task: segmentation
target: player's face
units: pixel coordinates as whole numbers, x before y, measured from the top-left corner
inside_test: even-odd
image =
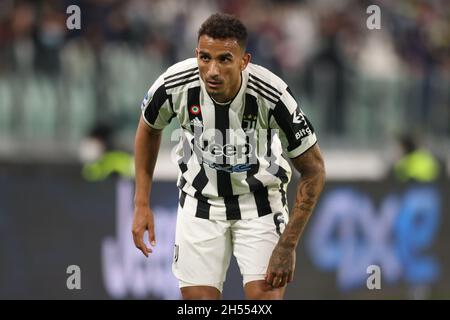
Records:
[[[241,73],[246,67],[250,60],[250,54],[245,53],[245,49],[241,48],[237,40],[232,38],[222,39],[215,39],[203,34],[199,39],[198,46],[196,49],[196,56],[198,61],[200,76],[205,84],[207,92],[218,102],[226,102],[233,98],[239,90],[241,81]]]

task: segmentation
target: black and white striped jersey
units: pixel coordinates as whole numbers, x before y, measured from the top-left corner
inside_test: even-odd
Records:
[[[175,64],[159,77],[150,88],[141,105],[144,121],[153,128],[162,129],[176,116],[179,120],[181,127],[178,131],[179,142],[174,154],[180,170],[177,183],[180,190],[180,206],[188,206],[190,212],[197,217],[216,220],[248,219],[279,211],[287,211],[286,189],[291,177],[291,168],[286,157],[294,158],[302,154],[317,142],[313,127],[300,108],[287,85],[281,79],[265,68],[250,63],[242,73],[241,87],[235,98],[228,105],[217,104],[208,94],[200,77],[196,57]]]

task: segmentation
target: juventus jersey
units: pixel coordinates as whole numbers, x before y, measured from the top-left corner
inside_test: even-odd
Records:
[[[190,58],[172,66],[156,80],[149,90],[141,105],[143,119],[151,128],[162,129],[169,124],[172,118],[177,117],[181,126],[179,130],[179,142],[174,154],[180,170],[177,182],[180,192],[180,207],[188,206],[189,210],[182,210],[201,218],[219,220],[249,219],[279,211],[287,211],[286,189],[291,177],[291,168],[286,157],[293,158],[298,157],[317,142],[313,127],[302,111],[285,82],[268,70],[251,62],[241,74],[241,86],[235,98],[227,104],[218,104],[208,94],[200,77],[196,58]]]

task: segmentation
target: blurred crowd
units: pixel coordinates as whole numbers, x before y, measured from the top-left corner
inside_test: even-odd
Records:
[[[255,60],[279,73],[303,71],[314,58],[334,60],[337,65],[342,60],[357,60],[372,44],[365,44],[371,31],[365,28],[367,15],[366,8],[372,4],[380,5],[382,16],[382,39],[378,40],[391,47],[396,58],[401,60],[401,67],[413,73],[424,75],[439,66],[450,70],[450,3],[445,0],[417,1],[366,1],[354,0],[332,1],[305,1],[213,0],[86,0],[76,1],[40,0],[27,1],[2,0],[0,6],[0,48],[2,53],[1,70],[9,68],[19,69],[30,63],[42,72],[59,72],[60,53],[71,40],[83,40],[93,52],[98,52],[109,42],[124,43],[136,49],[162,56],[166,66],[191,55],[196,42],[196,32],[201,22],[212,12],[225,12],[234,14],[242,18],[250,32],[249,49]],[[75,3],[81,8],[82,24],[81,30],[67,30],[66,25],[66,8]]]
[[[346,120],[358,81],[348,81],[362,75],[373,92],[366,98],[376,106],[383,103],[384,88],[379,90],[371,81],[389,83],[401,77],[409,81],[400,95],[408,108],[406,121],[416,124],[428,123],[428,127],[440,134],[450,134],[450,112],[439,117],[435,116],[450,108],[450,2],[446,0],[417,1],[309,0],[300,1],[288,0],[279,1],[257,0],[82,0],[78,1],[39,0],[27,1],[0,0],[0,76],[32,72],[54,76],[72,77],[83,70],[100,74],[106,68],[104,54],[118,46],[143,55],[148,62],[160,66],[159,72],[177,61],[193,56],[199,24],[213,12],[232,13],[241,18],[248,28],[250,36],[248,46],[254,62],[265,66],[286,79],[296,94],[307,99],[312,107],[320,105],[322,118],[316,122],[325,131],[335,136],[345,134],[349,125]],[[81,30],[68,30],[66,26],[66,8],[74,3],[81,8]],[[366,26],[367,6],[377,4],[381,10],[381,30],[369,30]],[[155,77],[150,74],[142,88],[149,86]],[[79,53],[77,62],[70,67],[75,52]],[[94,81],[94,86],[102,86],[101,81]],[[101,108],[106,102],[99,102],[96,107]],[[381,124],[375,123],[374,131]],[[100,93],[108,89],[98,88]],[[126,85],[126,74],[122,73]]]

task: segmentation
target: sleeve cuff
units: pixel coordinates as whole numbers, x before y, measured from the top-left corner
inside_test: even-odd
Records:
[[[287,156],[292,159],[297,157],[303,154],[317,143],[317,138],[315,134],[314,132],[314,134],[302,140],[302,142],[300,146],[299,145],[296,149],[289,151],[291,152],[287,152]]]
[[[154,124],[152,124],[146,119],[145,114],[145,108],[142,112],[142,117],[145,123],[150,127],[154,129],[161,130],[165,128],[163,127],[161,127]]]

